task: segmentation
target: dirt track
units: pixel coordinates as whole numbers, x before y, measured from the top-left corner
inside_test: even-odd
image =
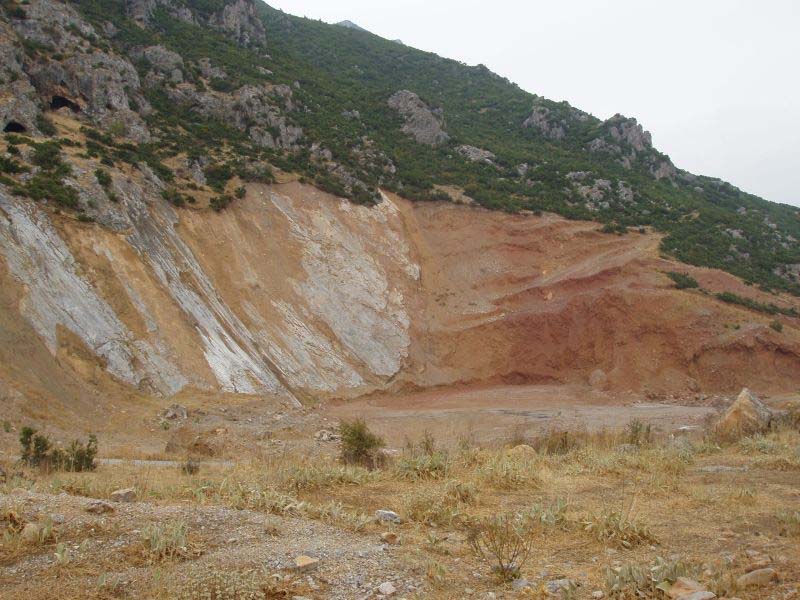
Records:
[[[504,441],[515,435],[525,436],[552,428],[573,430],[585,427],[590,430],[623,428],[631,419],[637,418],[667,432],[681,426],[696,425],[713,409],[705,406],[687,406],[644,401],[636,397],[620,398],[582,386],[533,385],[446,388],[401,395],[379,395],[354,401],[331,403],[322,412],[333,418],[363,417],[393,445],[401,445],[406,435],[413,438],[426,429],[438,439],[449,441],[468,435],[480,442]]]

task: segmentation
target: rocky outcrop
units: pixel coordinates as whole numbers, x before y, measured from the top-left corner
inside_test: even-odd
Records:
[[[303,136],[302,129],[290,123],[283,112],[293,110],[292,89],[285,85],[245,85],[231,94],[227,94],[209,91],[198,91],[193,84],[183,84],[166,90],[171,100],[192,110],[204,118],[218,120],[247,133],[258,144],[267,148],[294,149]]]
[[[0,77],[3,83],[0,87],[0,130],[5,130],[10,124],[29,132],[37,133],[36,121],[40,111],[37,102],[37,94],[22,66],[24,58],[22,51],[18,44],[15,32],[6,23],[0,23]]]
[[[528,128],[534,128],[547,138],[555,140],[560,140],[564,138],[566,134],[566,122],[562,120],[561,121],[555,120],[551,117],[549,108],[541,106],[536,106],[528,118],[523,123],[523,127]]]
[[[166,9],[172,17],[188,23],[203,24],[213,27],[227,34],[238,43],[245,45],[264,45],[266,41],[266,32],[263,24],[258,16],[257,7],[255,0],[227,0],[218,11],[209,13],[200,6],[187,5],[175,0],[126,0],[126,9],[129,17],[142,26],[146,27],[151,25],[152,17],[155,10],[160,7]]]
[[[79,109],[96,124],[106,127],[122,128],[120,133],[139,143],[149,141],[150,133],[139,112],[146,114],[150,107],[141,92],[138,74],[130,61],[112,53],[98,50],[89,40],[94,39],[95,32],[70,5],[50,0],[32,0],[26,7],[27,19],[12,20],[12,25],[19,36],[44,47],[61,50],[58,54],[47,54],[25,64],[26,74],[37,93],[41,104],[49,107],[56,98],[61,98],[70,105]],[[18,100],[13,111],[30,114],[30,106],[26,104],[23,108]],[[23,92],[21,98],[31,97]],[[19,86],[25,87],[24,78]]]
[[[258,16],[255,0],[235,0],[226,4],[223,9],[211,16],[208,21],[210,25],[226,33],[242,45],[264,45],[266,41],[266,33],[263,24]]]
[[[456,148],[456,151],[469,161],[474,162],[479,162],[487,164],[494,164],[495,154],[487,150],[468,145],[461,145]]]
[[[417,94],[407,90],[401,90],[392,95],[388,101],[389,106],[400,113],[405,121],[402,131],[413,137],[418,143],[431,146],[439,146],[446,143],[449,139],[449,135],[444,130],[444,114],[441,108],[433,109],[426,104]]]
[[[162,83],[166,77],[173,83],[183,83],[183,76],[184,62],[182,57],[178,54],[160,45],[155,45],[132,50],[130,54],[132,58],[142,61],[150,66],[151,71],[148,75],[148,86],[153,87]]]
[[[617,155],[619,163],[628,170],[637,164],[644,165],[655,179],[674,178],[677,174],[677,170],[668,158],[657,151],[653,148],[651,134],[647,131],[633,118],[629,118],[617,114],[601,124],[601,136],[592,139],[585,147],[591,152],[599,152]]]

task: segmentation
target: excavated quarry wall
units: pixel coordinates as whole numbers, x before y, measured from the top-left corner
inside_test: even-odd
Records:
[[[674,290],[662,272],[677,267],[658,256],[656,235],[609,236],[597,232],[597,225],[552,217],[515,216],[447,204],[413,204],[389,194],[374,208],[360,207],[299,183],[249,186],[247,197],[223,212],[175,209],[161,199],[151,174],[116,181],[120,202],[108,206],[103,225],[82,223],[0,190],[0,276],[3,286],[0,320],[6,334],[0,340],[0,383],[7,393],[59,395],[47,382],[55,379],[101,385],[106,379],[140,393],[167,396],[188,389],[249,394],[278,394],[296,402],[325,396],[352,396],[376,390],[487,382],[588,382],[618,390],[732,390],[745,384],[771,390],[789,390],[800,378],[800,345],[794,325],[779,333],[769,327],[770,318],[725,304],[699,293]],[[744,285],[725,273],[694,270],[711,287],[735,290]]]

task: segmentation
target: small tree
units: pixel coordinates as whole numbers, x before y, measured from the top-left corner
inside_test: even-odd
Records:
[[[372,468],[380,466],[382,456],[379,451],[385,447],[385,442],[381,437],[371,432],[363,419],[358,418],[351,421],[342,421],[339,426],[339,431],[341,438],[341,455],[342,461],[348,464],[358,464]]]

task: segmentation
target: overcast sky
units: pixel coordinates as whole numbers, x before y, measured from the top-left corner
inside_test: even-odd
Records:
[[[603,119],[617,113],[635,117],[652,133],[655,147],[670,155],[677,166],[696,173],[719,177],[772,201],[800,205],[800,0],[566,0],[554,1],[533,0],[267,0],[270,5],[289,13],[335,23],[346,18],[381,36],[471,64],[482,63],[531,92],[556,100],[564,100]]]

